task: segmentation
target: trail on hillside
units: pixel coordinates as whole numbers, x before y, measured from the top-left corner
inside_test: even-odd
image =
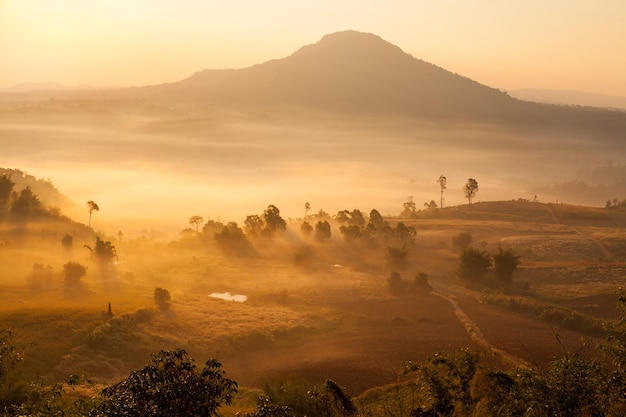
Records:
[[[462,309],[457,302],[455,295],[446,295],[438,291],[434,291],[431,293],[449,302],[453,308],[455,315],[470,337],[475,343],[491,352],[495,357],[499,359],[502,363],[511,365],[522,368],[530,368],[530,365],[526,361],[492,345],[485,337],[479,328]]]

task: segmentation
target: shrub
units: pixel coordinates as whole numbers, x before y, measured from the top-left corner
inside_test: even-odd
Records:
[[[481,281],[492,264],[491,256],[487,252],[476,250],[470,247],[465,249],[460,255],[457,273],[460,279],[468,283],[477,283]]]
[[[81,279],[87,272],[87,267],[79,263],[69,262],[63,265],[63,272],[65,284],[70,286],[74,286],[79,284]]]
[[[167,289],[157,287],[154,291],[154,297],[157,308],[161,311],[165,311],[169,310],[170,306],[171,295]]]
[[[513,273],[517,268],[520,263],[520,259],[511,248],[504,251],[500,245],[498,248],[498,253],[493,256],[495,275],[496,280],[502,282],[511,282]]]

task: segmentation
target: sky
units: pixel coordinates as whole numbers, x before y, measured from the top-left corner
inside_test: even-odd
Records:
[[[57,82],[65,85],[132,86],[178,81],[202,69],[241,68],[290,55],[302,46],[316,42],[326,34],[348,29],[374,33],[414,56],[492,87],[507,90],[523,88],[566,89],[626,96],[626,0],[506,0],[392,0],[386,1],[360,0],[262,0],[107,0],[0,0],[0,88],[27,82]]]

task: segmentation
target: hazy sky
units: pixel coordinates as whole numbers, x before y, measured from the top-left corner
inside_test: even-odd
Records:
[[[316,42],[325,34],[348,29],[375,33],[414,56],[496,88],[511,89],[527,87],[569,89],[626,96],[626,1],[622,0],[422,0],[317,0],[313,1],[287,0],[246,1],[242,0],[0,0],[0,88],[20,83],[53,81],[65,84],[116,85],[138,85],[177,81],[205,68],[240,68],[289,55],[303,45]]]

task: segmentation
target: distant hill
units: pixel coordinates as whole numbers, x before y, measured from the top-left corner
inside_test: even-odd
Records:
[[[536,102],[563,105],[571,105],[595,107],[601,108],[626,110],[626,97],[597,94],[571,90],[537,89],[528,88],[528,89],[509,90],[508,93],[512,96],[521,100],[532,101]]]
[[[60,192],[53,184],[50,180],[39,179],[18,169],[14,169],[0,168],[0,176],[4,175],[8,175],[15,184],[14,191],[19,191],[29,186],[39,198],[45,206],[59,208],[64,212],[70,212],[74,213],[78,210],[78,205]]]
[[[161,100],[193,103],[196,107],[201,104],[250,108],[267,107],[297,109],[320,109],[332,112],[347,112],[365,114],[390,114],[428,119],[524,126],[532,128],[565,128],[573,132],[592,130],[596,134],[602,132],[621,135],[626,128],[626,113],[588,108],[578,108],[535,103],[519,100],[503,92],[413,57],[394,45],[373,34],[349,31],[325,35],[319,42],[301,48],[290,56],[242,69],[201,71],[180,82],[132,89],[133,93]]]
[[[74,90],[93,89],[93,86],[85,85],[68,86],[64,85],[54,82],[45,82],[41,83],[22,83],[15,85],[11,87],[4,88],[0,88],[0,93],[15,93],[37,91],[43,91],[66,90]]]

